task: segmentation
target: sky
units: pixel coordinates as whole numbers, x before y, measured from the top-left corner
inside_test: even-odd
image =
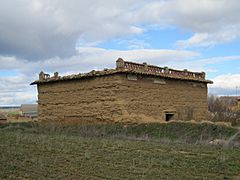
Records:
[[[28,85],[38,78],[38,72],[43,71],[52,75],[56,70],[61,75],[73,74],[93,70],[100,70],[104,68],[115,68],[115,60],[120,57],[127,61],[144,62],[162,67],[167,66],[172,68],[206,72],[208,78],[215,83],[209,86],[209,94],[220,95],[240,95],[240,18],[239,14],[240,6],[239,0],[117,0],[0,0],[0,106],[11,106],[29,103],[36,103],[37,97],[37,87]]]

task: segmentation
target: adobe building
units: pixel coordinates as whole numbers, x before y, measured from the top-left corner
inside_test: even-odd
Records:
[[[120,57],[116,62],[116,69],[105,69],[101,71],[92,71],[88,73],[83,73],[60,77],[56,71],[53,77],[42,72],[38,75],[40,79],[30,84],[32,85],[36,84],[38,89],[38,117],[40,122],[60,122],[72,124],[76,124],[98,122],[161,122],[173,120],[194,120],[198,121],[206,119],[207,105],[207,84],[213,82],[205,79],[205,72],[191,72],[185,69],[183,71],[171,69],[167,67],[162,68],[144,63],[142,64],[124,61]]]

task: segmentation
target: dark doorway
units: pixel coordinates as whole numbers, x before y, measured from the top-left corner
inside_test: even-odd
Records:
[[[174,114],[172,113],[165,113],[165,120],[168,121],[172,120],[174,116]]]

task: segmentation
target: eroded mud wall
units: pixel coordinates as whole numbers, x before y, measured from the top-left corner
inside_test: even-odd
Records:
[[[53,83],[47,83],[38,85],[38,89],[39,109],[39,121],[63,121],[71,123],[75,123],[79,121],[83,122],[106,121],[111,121],[114,115],[116,116],[119,112],[122,107],[121,101],[118,101],[116,94],[119,90],[119,83],[121,83],[121,78],[118,76],[105,76],[107,77],[94,78],[82,80],[70,81],[59,82]]]
[[[78,123],[105,122],[122,121],[148,122],[161,121],[165,121],[166,113],[171,113],[175,115],[171,119],[190,120],[200,120],[205,119],[205,116],[207,108],[207,89],[205,84],[168,79],[170,80],[137,76],[129,76],[125,74],[120,74],[80,80],[56,82],[54,83],[47,83],[38,85],[39,99],[39,120],[44,122],[55,121],[73,124]]]
[[[155,77],[149,78],[138,76],[134,79],[135,78],[131,76],[124,79],[131,79],[122,82],[121,86],[121,90],[119,95],[118,93],[118,98],[123,99],[125,103],[122,110],[125,114],[133,117],[137,117],[134,119],[143,119],[143,121],[165,121],[167,113],[173,114],[172,119],[179,120],[206,120],[207,104],[207,88],[206,84],[202,83],[185,81],[168,79],[154,78]]]

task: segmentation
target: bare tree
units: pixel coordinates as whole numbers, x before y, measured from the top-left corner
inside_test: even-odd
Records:
[[[240,109],[236,108],[236,100],[229,98],[220,98],[212,95],[208,97],[208,109],[210,113],[210,120],[215,121],[220,121],[229,122],[233,125],[240,125]]]

